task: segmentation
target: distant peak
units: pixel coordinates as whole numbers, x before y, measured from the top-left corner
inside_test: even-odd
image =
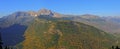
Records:
[[[99,18],[99,16],[90,14],[85,14],[80,16],[83,18],[87,18],[85,19],[94,18]]]
[[[39,14],[44,15],[48,15],[52,13],[51,10],[46,9],[44,8],[45,9],[40,9],[38,12]]]
[[[84,14],[81,16],[95,16],[97,15],[89,14]]]
[[[58,13],[52,11],[48,9],[43,8],[38,11],[38,15],[48,15],[53,17],[60,18],[62,15]]]
[[[50,11],[50,10],[43,8],[38,11]]]
[[[37,11],[27,11],[29,12],[20,11],[16,12],[10,15],[16,17],[21,17],[26,16],[24,17],[28,16],[32,16],[35,17],[43,15],[46,15],[52,17],[60,18],[62,15],[58,13],[54,12],[53,12],[50,10],[44,8],[40,9],[40,10],[36,12]]]

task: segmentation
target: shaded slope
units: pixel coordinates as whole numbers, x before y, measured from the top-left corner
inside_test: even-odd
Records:
[[[102,31],[92,26],[86,25],[82,23],[70,21],[58,21],[60,20],[56,21],[50,21],[49,19],[49,21],[42,19],[35,19],[35,21],[29,26],[24,35],[25,36],[25,40],[17,46],[21,49],[21,48],[24,49],[107,49],[111,47],[115,41],[114,40],[114,36],[113,36]]]
[[[14,25],[13,25],[7,28],[0,29],[1,34],[2,36],[2,40],[5,46],[7,45],[8,46],[14,46],[19,43],[23,41],[24,39],[23,35],[27,27],[28,26],[18,25],[20,24],[16,24]]]

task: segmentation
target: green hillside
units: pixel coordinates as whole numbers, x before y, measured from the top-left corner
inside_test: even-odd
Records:
[[[22,43],[21,43],[16,46],[20,49],[107,49],[111,47],[111,46],[117,44],[115,43],[116,41],[113,35],[107,33],[96,28],[92,26],[87,25],[79,22],[70,21],[66,20],[52,20],[38,19],[39,18],[35,19],[35,21],[29,26],[24,35],[25,39]]]

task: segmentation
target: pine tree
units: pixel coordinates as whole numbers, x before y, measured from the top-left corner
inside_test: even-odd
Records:
[[[7,46],[4,48],[7,49]]]
[[[114,49],[114,46],[112,46],[112,49]]]
[[[117,45],[116,48],[116,49],[120,49]]]
[[[1,33],[0,31],[0,49],[4,49],[2,47],[3,42],[2,44]]]
[[[8,46],[6,46],[5,49],[12,49]]]

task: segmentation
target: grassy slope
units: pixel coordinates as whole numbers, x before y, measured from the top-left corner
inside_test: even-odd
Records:
[[[21,48],[24,49],[107,49],[111,47],[115,41],[113,40],[114,38],[115,37],[102,31],[92,26],[86,25],[82,23],[70,21],[49,21],[41,19],[37,19],[33,22],[35,23],[32,23],[26,31],[24,35],[25,36],[25,40],[20,44],[17,46],[21,49]]]

